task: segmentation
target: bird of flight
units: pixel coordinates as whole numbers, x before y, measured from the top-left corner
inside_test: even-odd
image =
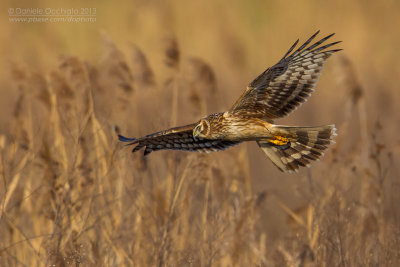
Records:
[[[310,161],[317,160],[322,156],[328,145],[334,143],[333,139],[336,135],[335,125],[327,125],[315,127],[286,126],[274,124],[275,119],[282,118],[290,113],[307,100],[311,94],[327,59],[334,53],[343,49],[327,49],[341,42],[323,43],[335,34],[332,34],[310,45],[319,32],[318,31],[296,50],[292,52],[300,40],[297,40],[279,62],[266,70],[250,83],[245,91],[228,111],[209,115],[192,124],[173,128],[147,135],[141,138],[129,138],[119,135],[119,140],[134,145],[133,152],[144,148],[144,155],[162,149],[206,152],[219,151],[246,141],[255,141],[263,151],[281,171],[291,173],[298,170],[300,166],[310,166]]]

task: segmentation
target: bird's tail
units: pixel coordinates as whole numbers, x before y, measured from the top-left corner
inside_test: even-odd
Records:
[[[336,135],[336,129],[334,125],[330,125],[315,127],[297,127],[281,126],[275,125],[272,131],[274,133],[274,137],[269,139],[257,141],[258,144],[264,152],[281,171],[291,173],[295,171],[298,172],[299,166],[310,166],[310,161],[317,160],[324,155],[324,151],[328,145],[334,143],[333,139]]]

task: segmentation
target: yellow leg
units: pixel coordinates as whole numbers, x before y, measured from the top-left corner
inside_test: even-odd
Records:
[[[270,141],[269,139],[269,143],[271,143],[279,146],[286,145],[289,141],[289,139],[285,137],[281,136],[274,136]]]

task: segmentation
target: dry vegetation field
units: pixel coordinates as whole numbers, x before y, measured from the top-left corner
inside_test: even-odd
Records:
[[[3,0],[0,17],[0,266],[336,266],[400,266],[400,126],[399,122],[400,24],[400,3],[394,0],[378,1],[263,1],[174,1],[137,1],[118,4],[111,2],[73,2],[61,5],[48,1],[33,1],[23,4]],[[177,125],[190,123],[209,113],[227,110],[247,84],[267,67],[277,62],[298,37],[303,41],[319,28],[324,36],[336,31],[335,40],[342,40],[342,51],[329,59],[314,94],[305,105],[278,123],[293,125],[317,125],[335,123],[338,129],[337,142],[320,161],[294,175],[280,173],[255,144],[243,144],[224,152],[205,154],[164,151],[156,152],[145,158],[117,141],[116,132],[135,137]],[[10,23],[7,10],[12,7],[96,7],[96,23]]]

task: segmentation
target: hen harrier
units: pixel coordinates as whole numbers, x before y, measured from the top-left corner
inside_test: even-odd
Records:
[[[209,115],[192,124],[174,128],[154,133],[141,138],[129,138],[119,135],[119,140],[137,146],[133,148],[133,152],[144,148],[144,156],[154,151],[165,149],[204,152],[220,151],[245,141],[256,141],[264,152],[281,171],[291,173],[298,170],[299,166],[310,166],[310,161],[319,159],[328,145],[334,143],[333,139],[336,135],[334,125],[328,125],[316,127],[293,127],[274,124],[274,120],[286,116],[307,100],[311,94],[323,68],[324,62],[334,53],[342,49],[325,50],[340,42],[334,42],[320,46],[334,34],[332,34],[309,46],[311,42],[319,32],[319,30],[300,47],[292,53],[299,40],[298,39],[280,61],[272,67],[267,69],[248,85],[246,90],[229,111]]]

